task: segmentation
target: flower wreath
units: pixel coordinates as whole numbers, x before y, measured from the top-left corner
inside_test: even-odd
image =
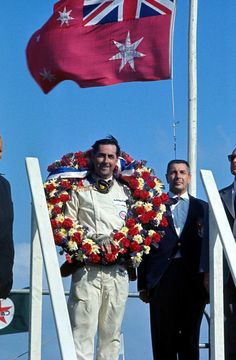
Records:
[[[64,215],[64,206],[70,199],[70,190],[80,191],[85,189],[87,185],[86,176],[89,172],[91,150],[87,150],[89,151],[72,153],[65,155],[59,160],[48,166],[49,175],[47,180],[44,185],[51,223],[55,240],[55,244],[62,247],[61,254],[66,253],[66,258],[68,262],[72,262],[76,260],[82,263],[95,264],[111,264],[121,259],[130,260],[135,268],[140,264],[143,254],[149,254],[151,244],[157,247],[164,233],[157,230],[158,225],[167,226],[167,221],[165,217],[166,208],[165,204],[168,199],[168,195],[162,192],[164,185],[154,174],[152,169],[148,168],[145,161],[136,161],[123,151],[113,174],[117,179],[125,183],[130,189],[130,202],[126,220],[124,226],[118,231],[114,231],[112,244],[110,253],[104,252],[95,241],[87,237],[88,229]]]

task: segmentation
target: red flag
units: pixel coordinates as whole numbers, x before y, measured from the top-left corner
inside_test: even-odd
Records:
[[[121,82],[158,80],[171,78],[171,45],[173,21],[175,10],[175,0],[61,0],[55,4],[53,14],[43,27],[31,37],[26,50],[29,69],[32,75],[43,91],[47,93],[62,80],[72,80],[76,82],[82,87],[89,87],[115,84]]]

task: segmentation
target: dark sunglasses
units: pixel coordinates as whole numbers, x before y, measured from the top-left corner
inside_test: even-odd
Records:
[[[236,154],[230,154],[232,155],[228,155],[228,160],[231,162],[232,161],[236,158]]]

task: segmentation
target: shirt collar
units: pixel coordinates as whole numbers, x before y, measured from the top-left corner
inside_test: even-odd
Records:
[[[189,195],[187,191],[180,196],[181,199],[187,201],[185,200],[189,200]],[[178,195],[175,194],[170,191],[169,192],[169,197],[174,198],[178,198]]]

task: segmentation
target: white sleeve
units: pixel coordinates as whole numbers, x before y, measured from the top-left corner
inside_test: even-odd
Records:
[[[70,218],[73,220],[78,220],[79,202],[78,193],[74,191],[72,191],[71,194],[71,198],[65,205],[65,216]]]

